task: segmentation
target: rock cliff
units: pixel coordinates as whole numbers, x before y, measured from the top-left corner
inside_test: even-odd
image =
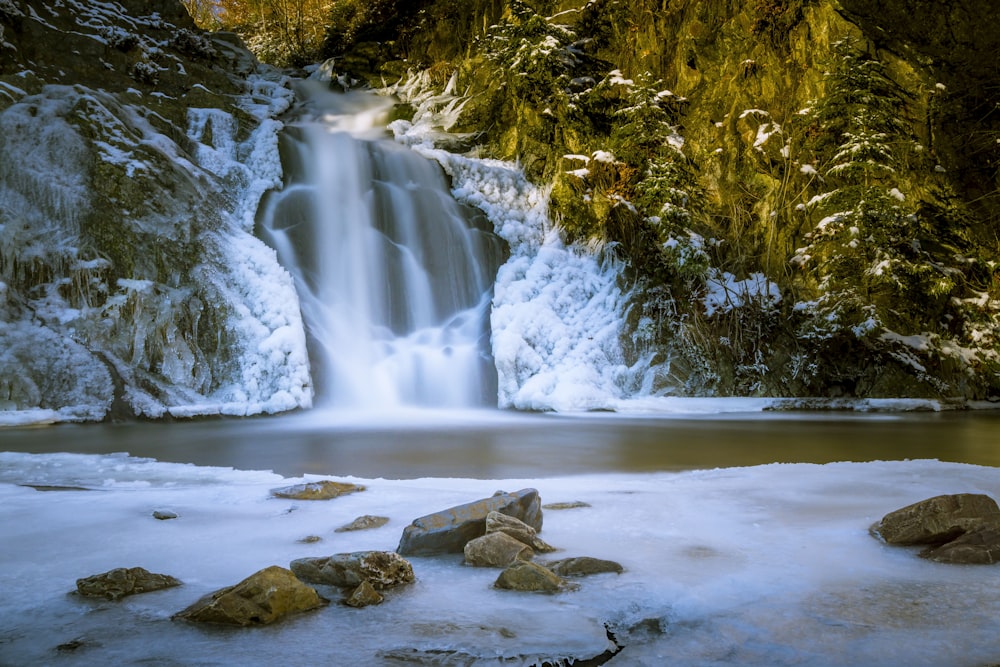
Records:
[[[199,31],[178,1],[125,0],[113,3],[0,0],[0,410],[38,419],[100,419],[112,414],[149,416],[272,412],[310,405],[311,391],[302,325],[292,284],[268,248],[252,236],[254,213],[263,191],[280,183],[275,115],[289,105],[292,96],[279,73],[261,66],[233,35]]]
[[[326,46],[334,68],[377,87],[403,79],[411,102],[418,77],[422,93],[449,91],[461,112],[449,128],[463,134],[477,156],[517,161],[533,181],[550,192],[548,210],[567,240],[600,246],[626,261],[620,282],[632,295],[623,340],[631,362],[647,363],[643,389],[654,393],[983,399],[998,396],[996,232],[1000,154],[1000,87],[994,65],[1000,9],[982,0],[935,5],[915,0],[873,4],[848,0],[750,0],[484,0],[460,4],[431,0],[420,3],[378,3],[379,20],[354,12],[350,29],[334,25]]]

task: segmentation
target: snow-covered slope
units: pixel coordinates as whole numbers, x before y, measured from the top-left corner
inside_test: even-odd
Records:
[[[8,0],[0,4],[0,290],[0,422],[102,419],[112,410],[149,416],[275,412],[311,405],[312,391],[298,302],[291,281],[268,248],[252,235],[254,212],[264,191],[281,183],[275,115],[287,108],[293,95],[279,74],[259,67],[242,47],[224,35],[209,37],[196,29],[177,2],[27,2]]]

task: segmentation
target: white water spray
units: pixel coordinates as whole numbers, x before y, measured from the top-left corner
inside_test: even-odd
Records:
[[[401,406],[466,407],[496,405],[496,373],[489,351],[488,313],[496,269],[503,260],[503,243],[487,230],[476,227],[476,214],[453,200],[441,169],[437,164],[388,139],[383,126],[392,102],[370,93],[338,93],[307,87],[306,115],[286,132],[283,148],[286,177],[285,188],[269,197],[259,218],[262,236],[277,249],[280,261],[295,277],[312,345],[313,374],[318,388],[318,404],[325,407],[379,409]]]

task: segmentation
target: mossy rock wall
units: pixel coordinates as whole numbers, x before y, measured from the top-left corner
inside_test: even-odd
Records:
[[[370,81],[377,85],[404,73],[403,64],[433,70],[441,87],[457,72],[457,94],[470,97],[454,130],[479,133],[479,155],[519,161],[532,181],[551,187],[551,214],[570,240],[611,242],[627,262],[622,284],[638,288],[623,337],[636,358],[648,355],[656,389],[670,393],[987,398],[999,394],[998,351],[997,194],[1000,178],[1000,85],[995,67],[997,8],[984,0],[965,0],[942,7],[914,0],[874,4],[847,0],[684,0],[492,1],[466,3],[429,2],[420,15],[441,18],[399,35],[394,58],[371,65]],[[884,75],[900,121],[889,139],[892,163],[876,184],[894,226],[885,238],[866,231],[857,243],[842,248],[821,238],[831,210],[822,199],[847,192],[845,182],[826,174],[851,138],[842,127],[818,119],[817,108],[832,108],[847,43],[854,63]],[[780,303],[758,296],[718,309],[705,307],[714,287],[749,284],[775,286]],[[862,269],[854,281],[834,276],[839,254],[856,252]],[[596,151],[614,153],[615,161],[594,163]]]

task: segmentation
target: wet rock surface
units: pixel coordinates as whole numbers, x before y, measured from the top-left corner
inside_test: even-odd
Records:
[[[116,568],[107,572],[82,578],[76,581],[77,591],[80,595],[91,597],[101,597],[111,600],[117,600],[126,596],[154,591],[181,585],[181,581],[169,575],[153,573],[140,567],[131,568]]]
[[[513,591],[555,593],[566,590],[574,590],[577,586],[570,583],[545,567],[529,561],[516,561],[501,573],[494,584],[496,588]]]
[[[889,544],[906,545],[944,544],[985,521],[1000,521],[1000,509],[995,500],[986,495],[965,493],[932,497],[891,512],[872,528]]]
[[[364,515],[355,519],[351,522],[336,529],[335,532],[348,532],[362,530],[369,530],[378,528],[388,523],[390,518],[382,516]]]
[[[564,577],[582,577],[596,574],[609,573],[621,574],[624,570],[620,564],[614,561],[607,560],[590,557],[574,557],[548,562],[544,565],[558,575]]]
[[[405,559],[393,552],[377,551],[362,551],[358,552],[337,554],[326,557],[297,559],[290,564],[291,571],[300,579],[308,583],[353,588],[367,582],[377,589],[383,589],[414,582],[413,566]]]
[[[486,533],[486,519],[490,512],[498,512],[519,519],[538,532],[542,526],[542,514],[538,492],[534,489],[525,489],[512,493],[499,492],[491,497],[457,506],[416,519],[404,529],[397,551],[402,555],[429,555],[451,553],[462,553],[467,542]]]
[[[276,566],[271,566],[257,572],[235,585],[224,588],[205,596],[177,614],[173,618],[202,623],[212,623],[242,626],[253,626],[268,625],[293,614],[318,608],[328,603],[314,589],[304,584],[289,570]]]
[[[505,567],[517,560],[529,560],[534,556],[534,552],[529,546],[509,535],[497,532],[485,535],[474,539],[467,543],[464,548],[465,563],[478,567]]]
[[[538,539],[536,530],[517,518],[495,511],[487,515],[485,527],[487,535],[495,533],[503,533],[530,547],[536,552],[550,552],[556,549],[539,538]]]
[[[994,499],[986,495],[966,493],[932,497],[889,513],[871,528],[872,535],[892,545],[909,546],[928,546],[919,555],[924,558],[938,562],[957,564],[991,564],[1000,560],[1000,509]]]

